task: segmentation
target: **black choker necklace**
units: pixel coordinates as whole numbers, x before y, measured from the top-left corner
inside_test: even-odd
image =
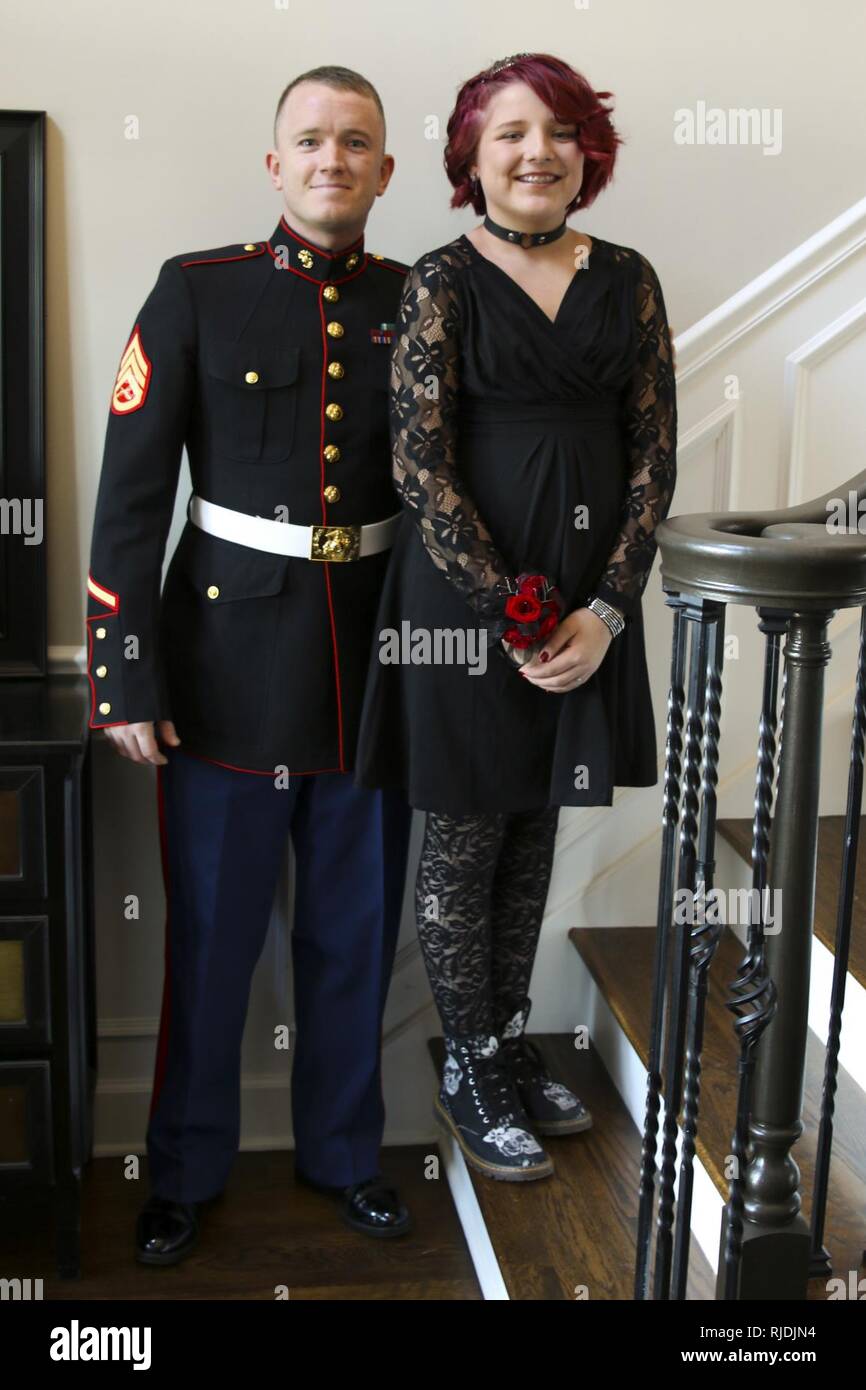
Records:
[[[535,233],[522,232],[499,225],[486,214],[483,226],[493,234],[507,241],[521,245],[525,249],[534,246],[553,242],[563,235],[566,229],[566,223],[565,219],[557,228],[547,232]]]

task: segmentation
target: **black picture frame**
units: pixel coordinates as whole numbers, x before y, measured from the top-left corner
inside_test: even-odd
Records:
[[[0,110],[0,679],[46,675],[47,596],[44,419],[44,251],[45,237],[44,214],[45,112]]]

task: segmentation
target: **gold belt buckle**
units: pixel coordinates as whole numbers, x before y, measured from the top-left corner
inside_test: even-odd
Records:
[[[360,540],[360,525],[320,525],[312,527],[312,535],[310,559],[322,561],[337,562],[352,560],[359,558]]]

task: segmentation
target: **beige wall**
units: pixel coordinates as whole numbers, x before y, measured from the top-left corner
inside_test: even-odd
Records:
[[[393,0],[289,0],[285,9],[271,0],[157,0],[121,5],[104,0],[0,0],[0,88],[4,107],[47,110],[48,506],[50,585],[49,641],[54,647],[80,644],[89,535],[110,389],[122,346],[162,259],[171,254],[267,235],[280,211],[262,163],[276,97],[291,76],[312,65],[331,60],[357,68],[377,84],[385,104],[396,171],[387,195],[375,207],[368,227],[368,246],[408,261],[473,224],[472,214],[450,212],[442,159],[445,124],[459,81],[499,56],[529,48],[555,52],[583,70],[596,87],[615,92],[615,121],[626,139],[613,184],[574,226],[641,249],[660,272],[673,328],[680,332],[862,195],[866,150],[862,89],[866,21],[861,0],[730,0],[725,4],[632,0],[532,0],[398,4]],[[782,151],[767,156],[755,145],[682,145],[674,142],[674,111],[701,103],[723,107],[759,107],[782,112]],[[124,139],[124,120],[132,114],[140,121],[140,139]],[[440,118],[443,139],[425,139],[425,121]]]
[[[280,213],[263,164],[276,97],[292,75],[325,61],[357,67],[377,84],[385,104],[397,173],[368,225],[368,247],[408,261],[473,225],[473,215],[450,213],[440,140],[424,138],[431,116],[444,128],[459,82],[497,57],[530,48],[557,52],[615,95],[614,120],[625,139],[613,185],[573,226],[643,250],[658,268],[674,330],[683,331],[863,196],[862,54],[866,48],[862,0],[737,0],[711,5],[705,0],[591,0],[587,9],[566,0],[440,1],[423,7],[386,0],[290,0],[286,10],[267,0],[144,0],[139,6],[94,0],[0,0],[0,99],[5,107],[48,111],[47,274],[49,641],[59,659],[82,645],[84,580],[110,390],[121,350],[162,260],[171,254],[267,236]],[[799,501],[854,473],[864,445],[856,382],[863,379],[861,338],[849,333],[845,316],[866,294],[864,254],[841,256],[842,237],[774,291],[785,311],[741,310],[731,344],[728,320],[683,342],[681,477],[673,511],[772,505],[783,478]],[[164,916],[152,771],[132,766],[96,739],[97,943],[100,1080],[97,1101],[97,1152],[124,1154],[141,1150],[151,1083],[161,984]],[[585,985],[564,927],[654,921],[658,868],[658,789],[621,789],[614,808],[566,812],[533,990],[533,1029],[571,1032]],[[384,1075],[390,1143],[425,1140],[430,1130],[426,1036],[437,1028],[411,913],[416,819],[400,950],[388,1002]],[[273,1045],[273,1021],[290,1021],[287,948],[288,887],[282,887],[254,985],[243,1051],[244,1146],[275,1148],[288,1141],[288,1071]],[[726,737],[721,793],[730,814],[747,815],[754,794],[755,615],[732,611],[728,631],[742,635],[744,660],[726,663]],[[677,144],[674,112],[699,104],[782,111],[782,151],[766,156],[759,145]],[[845,788],[856,622],[837,645],[848,666],[829,686],[826,768],[832,785]],[[782,383],[792,354],[830,334],[834,350],[811,353],[809,430],[789,467]],[[661,748],[670,618],[659,599],[657,564],[648,609],[650,661]],[[130,891],[141,898],[141,922],[128,924],[119,906]],[[732,404],[721,392],[730,371],[744,382],[743,400]],[[140,121],[140,139],[123,138],[129,116]],[[170,552],[186,499],[183,477]]]

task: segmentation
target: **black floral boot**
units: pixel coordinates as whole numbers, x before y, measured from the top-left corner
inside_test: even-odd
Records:
[[[538,1047],[525,1036],[525,1028],[532,1001],[526,997],[510,1016],[500,1024],[500,1057],[517,1089],[525,1114],[536,1132],[548,1135],[568,1134],[585,1130],[592,1126],[591,1114],[581,1100],[563,1084],[553,1079],[547,1069]]]
[[[509,1181],[527,1181],[550,1176],[553,1172],[552,1162],[533,1134],[513,1083],[497,1055],[498,1045],[496,1037],[477,1034],[460,1037],[445,1037],[446,1055],[440,1091],[434,1101],[434,1114],[441,1128],[454,1137],[467,1163],[480,1172],[494,1178]]]

